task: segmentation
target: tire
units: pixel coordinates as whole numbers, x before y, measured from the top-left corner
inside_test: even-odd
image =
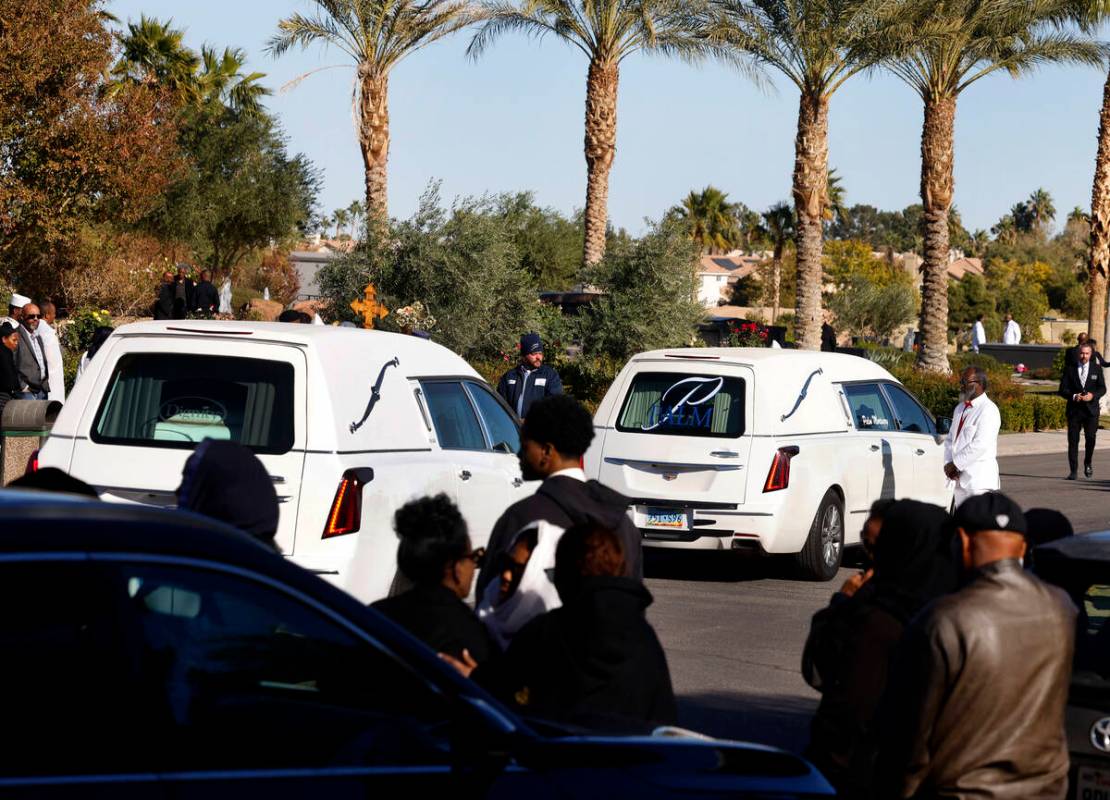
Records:
[[[813,521],[805,544],[796,557],[796,564],[806,579],[818,581],[829,581],[837,574],[842,561],[844,549],[844,514],[841,502],[837,494],[830,488],[823,497]]]

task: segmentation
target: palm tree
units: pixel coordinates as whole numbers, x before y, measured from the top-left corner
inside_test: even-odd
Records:
[[[356,131],[364,164],[366,206],[371,221],[380,231],[388,224],[387,167],[390,141],[388,87],[391,70],[406,56],[471,24],[477,18],[468,0],[315,0],[317,8],[314,15],[293,14],[278,23],[278,31],[269,41],[267,51],[277,58],[295,46],[305,48],[316,43],[337,48],[350,58],[356,71],[355,104]]]
[[[683,222],[691,239],[701,248],[703,253],[715,254],[735,249],[743,238],[737,215],[738,206],[727,201],[728,195],[712,186],[707,186],[701,193],[691,191],[681,204],[672,210],[675,217]]]
[[[1047,233],[1047,229],[1055,219],[1056,211],[1052,198],[1047,190],[1040,188],[1031,194],[1026,203],[1027,211],[1031,219],[1033,228],[1039,232]]]
[[[363,203],[356,199],[348,206],[346,210],[349,216],[350,224],[350,237],[354,240],[356,231],[360,226],[360,222],[365,218],[365,207]]]
[[[1079,206],[1075,206],[1068,216],[1067,221],[1068,224],[1077,223],[1089,224],[1090,220],[1089,215]]]
[[[1108,71],[1099,118],[1098,141],[1092,189],[1091,212],[1088,218],[1090,229],[1088,264],[1089,322],[1088,335],[1096,339],[1110,332],[1110,318],[1107,314],[1107,289],[1110,272],[1110,71]],[[1110,0],[1081,0],[1077,15],[1079,21],[1091,30],[1110,14]]]
[[[969,235],[970,249],[970,255],[974,257],[982,257],[989,243],[989,233],[982,229],[977,229]]]
[[[831,222],[836,218],[842,222],[846,221],[847,213],[846,198],[841,178],[835,168],[830,168],[828,172],[826,193],[827,201],[823,216],[825,221]]]
[[[753,56],[757,62],[781,72],[800,92],[792,192],[796,215],[797,290],[794,334],[800,348],[815,350],[820,347],[822,291],[823,220],[829,203],[828,136],[828,113],[830,98],[847,80],[876,63],[877,55],[872,45],[876,17],[867,0],[716,0],[719,16],[711,36],[741,53]]]
[[[197,78],[201,95],[204,100],[219,102],[236,111],[250,115],[259,115],[262,110],[261,100],[272,93],[269,89],[260,85],[258,81],[265,77],[264,73],[254,72],[244,75],[242,70],[246,64],[246,53],[238,48],[225,48],[222,54],[218,54],[215,49],[206,45],[202,47],[201,70]]]
[[[763,215],[764,224],[761,232],[772,242],[772,324],[776,323],[779,315],[782,266],[782,257],[786,244],[795,236],[795,210],[786,202],[780,202],[770,207]]]
[[[706,19],[702,0],[520,0],[520,6],[506,0],[484,0],[484,22],[468,48],[469,55],[478,57],[502,34],[515,30],[539,38],[551,34],[578,48],[588,58],[584,150],[587,167],[587,184],[584,218],[584,265],[593,265],[602,259],[606,246],[609,176],[616,150],[617,106],[619,67],[626,57],[641,50],[696,61],[717,49],[701,32]]]
[[[337,209],[333,212],[332,219],[336,227],[335,239],[339,239],[342,229],[347,226],[349,219],[349,212],[345,209]]]
[[[143,14],[138,23],[129,22],[126,33],[120,35],[121,51],[119,59],[113,68],[110,89],[114,91],[129,83],[156,84],[166,89],[177,102],[184,104],[195,102],[201,97],[196,75],[200,62],[196,54],[184,44],[184,30],[172,28],[172,19],[165,22]]]
[[[948,317],[947,266],[949,247],[948,213],[953,199],[954,129],[957,101],[962,92],[982,78],[1002,70],[1016,77],[1043,64],[1059,62],[1102,64],[1106,48],[1085,35],[1062,27],[1074,7],[1074,0],[948,0],[941,5],[932,0],[904,0],[900,23],[883,31],[899,42],[889,41],[883,46],[900,52],[887,66],[919,94],[925,106],[921,148],[922,157],[921,192],[923,206],[924,248],[921,324],[924,346],[918,351],[917,368],[948,375],[947,342]]]
[[[1014,214],[1010,213],[1005,215],[991,228],[991,232],[999,243],[1012,243],[1016,238],[1018,227]]]

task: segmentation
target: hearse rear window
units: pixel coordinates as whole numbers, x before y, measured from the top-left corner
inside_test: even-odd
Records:
[[[635,376],[618,419],[617,428],[621,432],[704,437],[736,438],[744,434],[744,380],[736,377],[689,375],[669,373],[640,373]]]
[[[92,441],[105,444],[190,449],[206,438],[236,441],[259,453],[280,454],[288,451],[294,443],[293,416],[294,369],[290,363],[257,359],[164,353],[160,354],[130,354],[120,359],[92,429]]]

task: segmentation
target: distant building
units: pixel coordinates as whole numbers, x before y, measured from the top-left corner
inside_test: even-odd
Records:
[[[744,255],[737,251],[723,256],[702,256],[699,263],[697,275],[698,279],[698,299],[706,308],[713,308],[729,298],[731,287],[737,280],[750,276],[765,259],[762,254]]]

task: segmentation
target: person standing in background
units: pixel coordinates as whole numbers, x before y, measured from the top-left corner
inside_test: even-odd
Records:
[[[19,331],[20,342],[17,354],[17,361],[20,383],[20,392],[17,399],[47,400],[49,391],[49,372],[41,341],[35,333],[40,324],[41,316],[39,307],[31,303],[23,308],[22,321]]]
[[[1004,319],[1004,326],[1002,342],[1007,345],[1017,345],[1021,343],[1021,330],[1019,325],[1013,318],[1012,313],[1006,312]]]
[[[979,367],[967,367],[960,377],[960,402],[953,413],[953,422],[945,442],[945,475],[955,482],[955,504],[957,508],[970,497],[1001,488],[997,456],[997,440],[1001,425],[1000,411],[987,395],[988,381],[985,371]]]
[[[1084,473],[1089,479],[1093,474],[1092,460],[1099,423],[1100,409],[1099,400],[1107,393],[1102,366],[1095,362],[1093,345],[1088,341],[1078,347],[1078,363],[1064,367],[1058,394],[1067,401],[1066,414],[1068,429],[1068,450],[1069,472],[1066,480],[1076,480],[1078,465],[1078,449],[1080,430],[1084,433],[1085,444]]]
[[[538,400],[563,393],[563,389],[560,377],[552,367],[544,365],[544,347],[539,333],[530,333],[522,335],[520,343],[520,364],[505,373],[500,380],[497,389],[498,393],[514,411],[520,419],[525,419],[532,404]]]
[[[211,271],[203,270],[200,274],[200,280],[197,284],[194,291],[194,310],[198,313],[208,317],[214,316],[218,311],[220,302],[218,290],[211,281]]]
[[[980,346],[987,342],[983,321],[984,315],[980,313],[976,318],[976,320],[972,327],[971,336],[971,348],[974,353],[979,353]]]
[[[35,334],[40,340],[44,353],[48,374],[56,378],[51,382],[47,400],[65,403],[64,365],[60,343],[54,326],[56,319],[56,305],[50,301],[43,301],[41,308],[42,317]]]
[[[169,320],[174,318],[175,292],[174,275],[167,270],[162,277],[162,282],[159,287],[156,300],[153,307],[153,319],[158,320]]]

